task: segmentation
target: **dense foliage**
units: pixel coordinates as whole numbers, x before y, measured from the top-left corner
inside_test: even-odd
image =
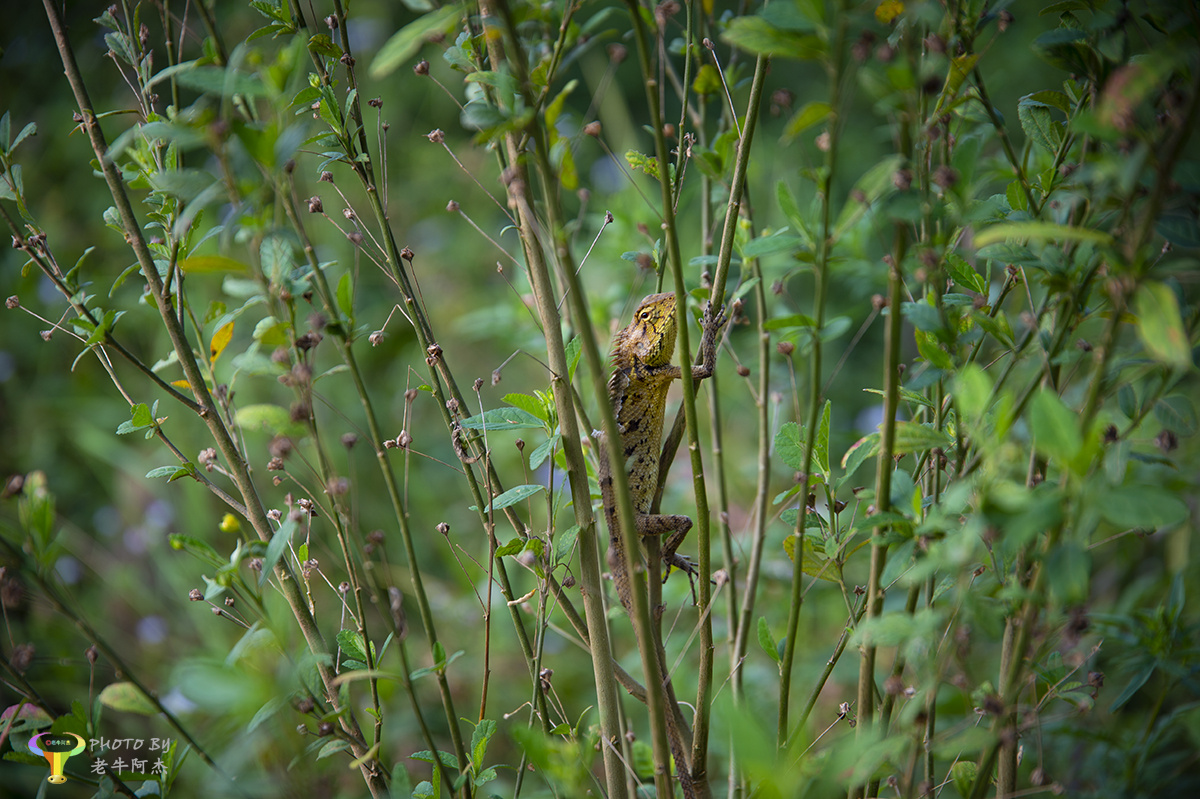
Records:
[[[1200,788],[1200,617],[1194,608],[1200,451],[1195,401],[1198,336],[1200,10],[1194,2],[849,2],[475,3],[126,2],[87,9],[48,2],[11,11],[20,37],[0,58],[0,214],[13,239],[0,262],[0,468],[7,476],[0,508],[4,783],[33,794],[47,764],[27,748],[37,732],[76,733],[94,744],[65,765],[77,795],[552,796],[1164,796]],[[648,537],[631,614],[614,599],[596,473],[596,448],[619,440],[607,395],[606,346],[643,295],[674,290],[680,303],[679,363],[694,356],[706,302],[729,314],[713,380],[673,390],[660,509],[695,520],[684,547],[700,574],[663,579],[656,541]]]

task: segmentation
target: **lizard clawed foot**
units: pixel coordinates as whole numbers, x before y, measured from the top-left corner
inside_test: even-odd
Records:
[[[696,579],[698,576],[698,571],[695,565],[686,557],[676,553],[665,559],[666,567],[662,581],[664,585],[670,575],[672,567],[673,567],[687,574],[692,595],[694,605],[698,605],[698,600],[696,588]]]
[[[714,336],[718,333],[728,320],[724,306],[717,308],[711,302],[706,302],[703,310],[702,325],[705,332],[711,331]]]

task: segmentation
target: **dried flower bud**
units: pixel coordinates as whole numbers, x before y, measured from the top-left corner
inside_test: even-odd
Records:
[[[189,599],[194,602],[201,601],[204,599],[203,592],[196,588],[194,588],[189,591]]]
[[[363,234],[357,231],[353,231],[347,234],[347,239],[356,246],[360,246],[364,240]]]
[[[428,75],[430,66],[428,60],[423,60],[417,63],[413,68],[414,73],[419,76],[423,76]]]
[[[440,144],[444,143],[445,137],[444,132],[440,129],[435,129],[425,136],[431,143]]]
[[[85,657],[91,665],[95,665],[98,659],[99,653],[95,645],[91,645],[85,652]]]
[[[399,444],[393,439],[386,439],[383,443],[385,449],[389,449],[396,448]]]
[[[519,451],[523,452],[525,446],[525,442],[522,438],[517,438],[515,442],[514,442],[516,447]]]
[[[912,186],[913,174],[910,169],[900,169],[895,172],[893,176],[893,184],[895,188],[901,191],[906,191]]]
[[[401,250],[400,255],[402,259],[406,261],[411,263],[414,259],[415,255],[414,251],[410,248],[406,246]]]
[[[378,330],[371,333],[368,337],[370,344],[374,347],[382,343],[385,337],[385,333],[382,330]]]
[[[793,343],[788,341],[782,341],[777,344],[777,350],[782,356],[789,357],[794,351],[795,347]]]
[[[345,208],[342,213],[345,219],[352,221],[356,218],[355,212],[350,208]]]
[[[352,432],[341,435],[341,444],[348,450],[354,447],[358,440],[358,435]]]
[[[407,449],[412,442],[412,437],[407,430],[403,430],[398,436],[396,440],[396,445],[403,449]]]
[[[334,177],[332,172],[326,170],[321,172],[320,179],[319,177],[320,182],[325,182],[334,183]]]
[[[215,449],[210,447],[203,450],[197,455],[197,461],[206,468],[209,472],[213,471],[216,460],[216,454]]]
[[[620,64],[627,56],[627,48],[622,44],[614,43],[607,46],[607,54],[610,60],[614,64]]]
[[[48,329],[46,330],[42,330],[39,334],[43,340],[47,342],[51,340],[53,331]]]
[[[281,520],[282,516],[282,512],[278,509],[269,509],[266,514],[269,519],[277,522]]]
[[[562,587],[568,589],[573,588],[576,584],[576,579],[573,574],[569,574],[564,577],[561,583]]]
[[[323,204],[321,198],[318,196],[311,196],[308,201],[308,209],[310,213],[323,213]]]
[[[339,22],[336,15],[329,15],[324,18],[324,22],[330,30],[337,30],[339,26]]]
[[[350,583],[347,581],[342,581],[338,586],[338,591],[343,594],[347,593],[351,587]]]
[[[739,364],[737,367],[737,374],[742,377],[747,377],[751,374],[751,370],[743,364]]]
[[[17,295],[13,295],[6,298],[5,305],[8,310],[12,310],[18,308],[20,305],[19,297]]]
[[[368,100],[368,104],[370,107],[378,109],[381,108],[383,103],[381,98],[377,97]]]
[[[593,121],[583,127],[583,132],[587,135],[596,138],[600,136],[602,128],[600,121]]]
[[[323,721],[318,724],[317,734],[322,737],[326,737],[334,733],[334,726],[332,722],[328,721]]]
[[[458,202],[454,200],[450,200],[446,206],[446,210],[451,213],[456,213],[459,211],[460,207]]]
[[[1004,33],[1015,19],[1012,13],[1006,9],[999,11],[997,25],[999,32]]]
[[[450,531],[450,527],[448,523],[444,522],[440,522],[436,525],[436,529],[438,533],[444,536],[448,536]]]
[[[943,189],[947,189],[955,185],[959,180],[959,175],[958,171],[947,165],[943,165],[936,168],[932,176],[932,181]]]
[[[824,131],[816,137],[815,142],[816,147],[822,152],[826,152],[830,149],[831,137],[829,131]]]

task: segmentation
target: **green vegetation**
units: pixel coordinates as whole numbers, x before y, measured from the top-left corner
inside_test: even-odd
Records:
[[[533,3],[492,0],[436,6],[429,0],[121,2],[106,9],[13,8],[0,73],[0,217],[13,238],[0,266],[0,472],[2,781],[33,796],[48,765],[27,748],[37,732],[75,733],[96,743],[65,765],[77,796],[606,796],[855,797],[1191,796],[1200,780],[1200,573],[1196,561],[1200,452],[1196,413],[1200,212],[1200,8],[1193,2],[1005,2]],[[700,573],[664,581],[652,538],[631,619],[609,585],[594,451],[616,428],[607,407],[607,344],[645,294],[676,291],[680,364],[694,358],[705,302],[729,314],[713,378],[671,394],[660,510],[695,521],[683,548]],[[684,730],[689,748],[672,758],[667,726]]]

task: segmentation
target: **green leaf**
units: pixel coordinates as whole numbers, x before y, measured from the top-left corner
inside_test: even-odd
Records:
[[[105,706],[114,710],[149,716],[157,715],[159,710],[150,699],[131,682],[121,682],[108,685],[100,692],[99,701]]]
[[[917,329],[914,334],[919,354],[927,362],[938,369],[953,370],[953,363],[948,353],[941,348],[934,334]]]
[[[451,4],[422,16],[400,29],[380,47],[368,71],[372,78],[380,79],[385,77],[415,56],[425,42],[436,34],[447,34],[458,22],[462,14],[462,8],[456,4]]]
[[[285,520],[274,534],[267,547],[259,579],[259,586],[264,585],[282,556],[287,549],[291,539],[297,527],[297,523],[290,518]]]
[[[808,465],[804,461],[804,452],[806,437],[803,427],[792,421],[783,425],[775,438],[775,446],[780,456],[789,467],[798,471],[805,471]],[[813,444],[812,455],[812,463],[816,471],[828,478],[830,471],[828,451],[828,444],[831,403],[828,399],[823,408],[816,439]]]
[[[955,407],[963,420],[974,426],[979,425],[992,399],[993,382],[986,372],[976,364],[972,363],[962,368],[955,377],[952,389]]]
[[[765,618],[760,616],[757,625],[757,635],[760,646],[777,664],[781,661],[777,646],[772,636],[767,622]]]
[[[844,483],[848,482],[866,460],[876,455],[878,451],[880,439],[880,433],[876,432],[862,438],[850,447],[844,455],[841,461],[841,465],[844,471],[843,477],[839,480],[836,487],[840,490]]]
[[[763,329],[768,330],[778,330],[794,328],[812,328],[816,326],[815,320],[810,316],[803,314],[795,314],[769,320],[763,324]]]
[[[577,525],[572,526],[556,534],[554,540],[554,556],[556,564],[566,563],[569,559],[576,543],[581,528]]]
[[[693,92],[702,96],[719,93],[722,89],[722,82],[720,74],[715,67],[710,64],[704,64],[698,71],[695,79],[692,85]]]
[[[495,721],[490,719],[482,719],[474,730],[471,743],[471,758],[474,771],[478,772],[482,768],[483,762],[489,742],[496,732],[497,726]]]
[[[353,299],[354,291],[351,273],[346,271],[339,280],[336,293],[338,306],[345,318],[353,323],[354,316],[353,311]]]
[[[1175,394],[1161,399],[1156,402],[1153,411],[1155,418],[1165,427],[1180,435],[1189,436],[1194,434],[1197,429],[1197,417],[1194,407],[1190,398],[1182,394]]]
[[[541,465],[551,454],[561,441],[561,434],[556,433],[538,446],[530,455],[529,465],[531,469],[537,470]]]
[[[177,465],[158,467],[149,471],[145,476],[149,479],[155,479],[164,477],[168,478],[168,482],[172,482],[183,477],[194,475],[194,467],[191,463],[184,465]]]
[[[1034,447],[1039,453],[1065,467],[1075,456],[1082,446],[1082,437],[1079,427],[1079,417],[1069,409],[1053,391],[1043,388],[1035,395],[1030,405],[1029,419],[1034,438]]]
[[[1018,107],[1018,117],[1023,130],[1030,141],[1048,153],[1054,154],[1061,144],[1063,137],[1062,124],[1054,121],[1050,110],[1050,106],[1026,96],[1020,100]]]
[[[721,37],[726,42],[750,54],[806,60],[822,58],[826,53],[826,47],[821,38],[815,35],[795,32],[782,29],[760,16],[742,16],[733,19]]]
[[[895,424],[895,436],[893,448],[894,453],[898,455],[908,453],[921,452],[935,448],[950,449],[953,445],[953,440],[949,435],[930,426],[922,423],[900,421]]]
[[[961,256],[956,253],[948,252],[945,258],[949,274],[957,285],[967,288],[986,297],[988,293],[988,286],[986,280]]]
[[[996,224],[975,235],[974,243],[977,248],[981,249],[988,245],[1005,241],[1009,239],[1058,242],[1069,241],[1088,242],[1104,245],[1110,245],[1113,239],[1109,234],[1093,229],[1061,225],[1048,222],[1027,221]],[[1033,260],[1036,264],[1040,260],[1033,256]],[[997,257],[990,255],[986,257]]]
[[[574,336],[565,346],[565,352],[568,364],[568,382],[572,382],[575,371],[580,359],[581,353],[581,342],[578,336]]]
[[[962,760],[953,764],[950,769],[950,775],[960,796],[966,797],[970,796],[978,771],[978,766],[975,762],[968,760]]]
[[[246,273],[250,270],[247,265],[231,258],[218,255],[202,255],[185,258],[178,262],[179,268],[187,274],[224,273]]]
[[[787,123],[784,130],[784,138],[793,138],[809,128],[825,121],[831,112],[831,106],[825,101],[812,101],[807,103],[798,110]]]
[[[168,536],[169,545],[176,551],[186,551],[213,566],[219,567],[224,565],[226,561],[219,555],[215,549],[202,540],[182,534],[173,533]]]
[[[144,403],[137,403],[131,407],[131,420],[129,424],[132,425],[132,430],[123,430],[124,424],[116,431],[120,434],[148,427],[154,425],[154,419],[150,408]]]
[[[302,424],[291,420],[288,410],[279,406],[267,404],[246,405],[238,409],[235,415],[235,423],[244,430],[264,430],[272,435],[303,436],[306,432],[306,427]]]
[[[545,407],[541,401],[537,398],[527,394],[517,393],[510,393],[503,396],[503,401],[514,407],[518,408],[543,421],[548,421],[548,415]]]
[[[1170,287],[1161,283],[1148,281],[1140,286],[1134,299],[1134,308],[1137,320],[1137,328],[1139,336],[1148,353],[1156,360],[1175,368],[1186,369],[1192,365],[1191,348],[1183,326],[1177,297]]]
[[[546,486],[530,484],[514,487],[495,497],[489,507],[493,510],[500,510],[508,507],[544,490]],[[478,506],[472,505],[469,510],[478,510]]]
[[[1189,513],[1187,505],[1177,494],[1162,488],[1150,485],[1106,487],[1096,492],[1097,507],[1103,517],[1118,529],[1136,529],[1147,530],[1168,529],[1184,521]]]
[[[491,409],[480,415],[474,416],[462,421],[461,426],[468,429],[484,429],[491,431],[531,428],[536,429],[544,428],[543,421],[527,411],[512,407]]]
[[[784,252],[793,252],[802,248],[806,243],[804,239],[798,236],[781,232],[767,236],[763,236],[750,241],[742,249],[742,256],[748,259]]]

